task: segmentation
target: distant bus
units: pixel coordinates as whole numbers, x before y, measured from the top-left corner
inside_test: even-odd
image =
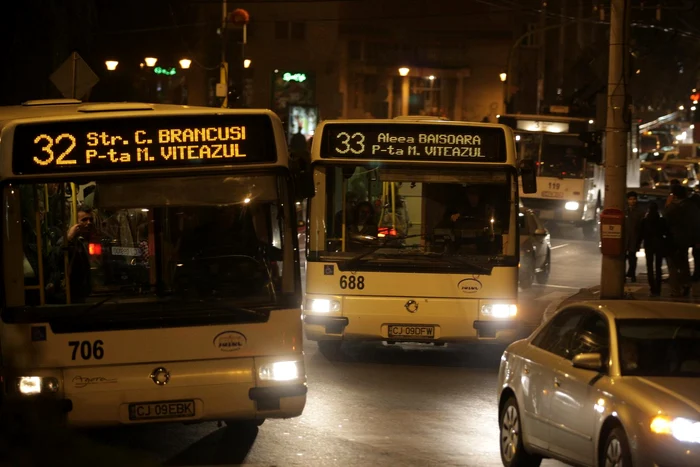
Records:
[[[0,108],[0,176],[3,211],[2,229],[3,294],[0,336],[5,394],[17,397],[49,396],[59,402],[68,425],[87,426],[167,422],[223,421],[238,426],[255,426],[267,419],[300,416],[305,405],[307,388],[302,350],[301,291],[292,178],[282,124],[273,113],[261,110],[235,110],[131,103],[97,104],[58,100],[29,102],[21,106]]]
[[[510,126],[514,129],[519,160],[529,159],[537,162],[537,193],[521,193],[525,206],[534,210],[545,223],[567,224],[580,227],[586,237],[592,238],[597,230],[604,199],[604,184],[605,178],[601,146],[599,159],[592,158],[580,136],[592,130],[593,122],[585,118],[579,118],[544,115],[500,115],[499,122]]]
[[[504,125],[456,122],[416,117],[387,120],[324,121],[317,129],[311,156],[317,196],[309,202],[305,301],[303,312],[306,338],[317,342],[322,353],[331,358],[338,357],[343,341],[421,342],[426,343],[511,341],[517,334],[519,325],[517,311],[519,248],[519,221],[518,180],[513,133]],[[528,191],[534,190],[534,170],[530,167]]]

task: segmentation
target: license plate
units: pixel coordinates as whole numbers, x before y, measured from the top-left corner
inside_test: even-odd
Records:
[[[434,339],[435,335],[435,326],[415,325],[410,325],[388,324],[388,337],[401,337],[415,339]]]
[[[186,418],[195,416],[195,404],[193,400],[182,400],[178,401],[168,401],[134,404],[129,404],[129,420],[144,420],[170,418]]]

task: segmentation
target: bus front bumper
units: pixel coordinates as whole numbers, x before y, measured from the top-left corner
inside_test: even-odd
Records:
[[[404,342],[489,342],[499,343],[512,342],[520,336],[524,328],[522,322],[517,319],[515,300],[443,299],[430,298],[418,299],[390,297],[355,297],[345,296],[342,301],[342,309],[332,314],[306,312],[304,316],[304,327],[306,338],[310,340],[342,340]],[[484,312],[491,309],[506,310],[506,316],[499,312],[498,316],[488,315]]]
[[[208,360],[168,362],[160,364],[144,364],[70,368],[59,370],[41,370],[35,373],[53,372],[61,382],[61,389],[53,394],[41,394],[55,399],[54,407],[63,417],[68,426],[85,427],[168,422],[193,423],[208,421],[250,421],[271,418],[291,418],[301,415],[305,405],[307,390],[304,363],[301,355],[290,355],[286,357],[249,357]],[[30,401],[33,396],[18,393],[12,395]]]

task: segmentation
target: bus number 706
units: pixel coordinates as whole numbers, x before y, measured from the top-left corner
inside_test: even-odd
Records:
[[[104,355],[103,340],[97,340],[93,342],[87,341],[69,341],[68,345],[72,347],[72,360],[76,360],[78,353],[78,349],[80,349],[80,356],[84,361],[93,358],[100,361]]]

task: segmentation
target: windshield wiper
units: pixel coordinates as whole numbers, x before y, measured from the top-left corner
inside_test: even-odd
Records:
[[[457,256],[452,256],[442,253],[441,255],[434,257],[443,260],[445,260],[449,263],[455,265],[464,266],[476,269],[478,271],[482,274],[491,274],[492,269],[475,263],[470,261],[465,258]]]
[[[419,233],[418,235],[413,235],[398,237],[392,237],[388,236],[384,238],[382,242],[377,245],[372,246],[366,251],[360,253],[339,264],[338,266],[340,270],[350,270],[358,264],[365,258],[380,249],[386,246],[391,242],[410,238],[421,237]],[[395,248],[405,248],[407,245],[399,245]]]
[[[218,299],[199,299],[195,303],[200,303],[206,307],[215,309],[221,311],[231,312],[235,312],[243,314],[247,314],[259,318],[264,319],[268,319],[268,314],[262,311],[257,310],[248,308],[230,305],[223,303]],[[194,302],[184,302],[187,303],[192,303]]]

